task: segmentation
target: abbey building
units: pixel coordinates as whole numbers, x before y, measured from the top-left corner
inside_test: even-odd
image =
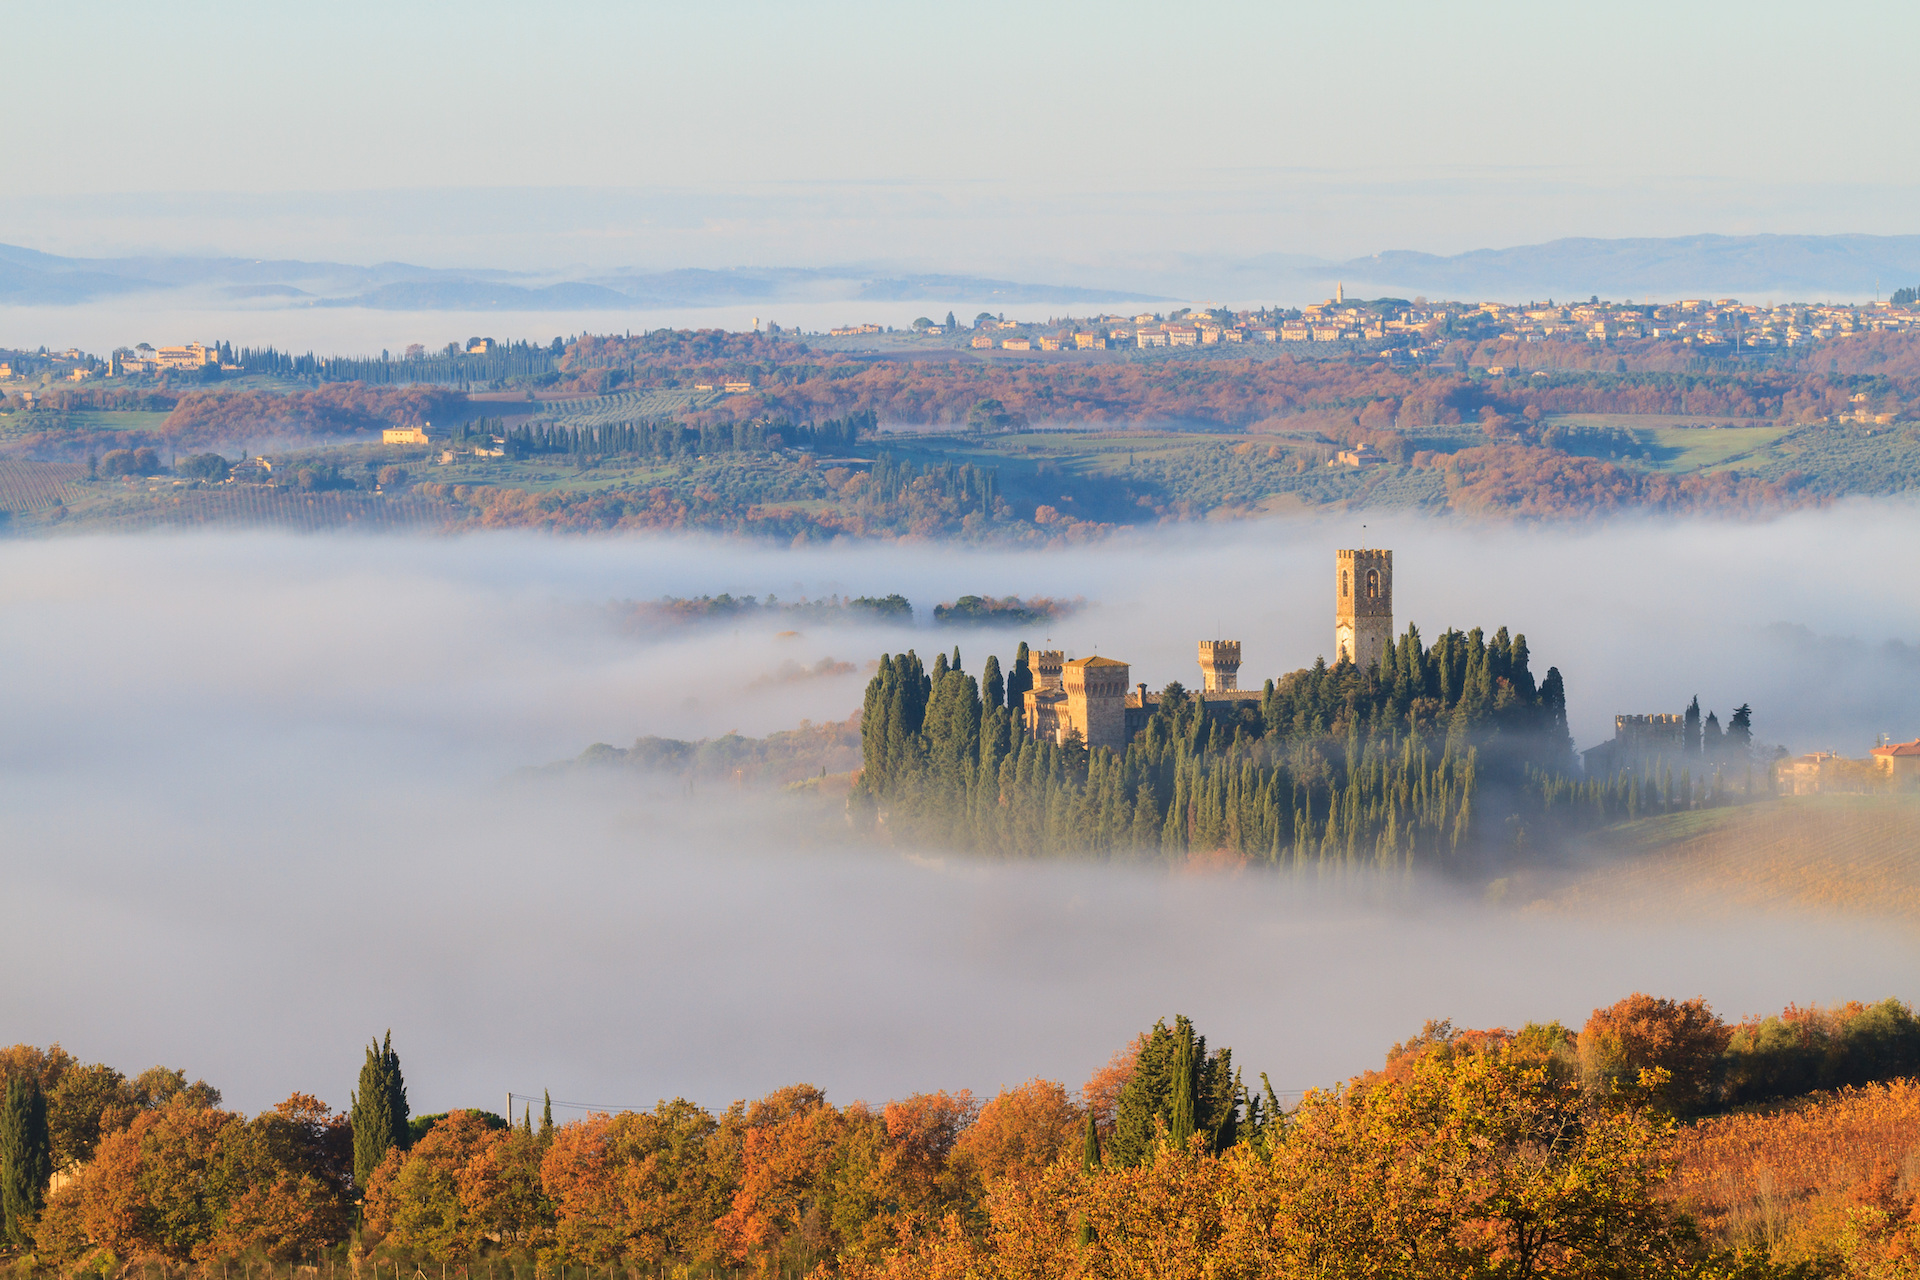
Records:
[[[1074,736],[1089,746],[1121,751],[1150,719],[1161,698],[1144,683],[1131,684],[1130,665],[1100,655],[1067,661],[1061,650],[1042,650],[1029,656],[1035,685],[1024,693],[1023,720],[1026,732],[1035,739],[1063,742]],[[1335,665],[1347,662],[1369,668],[1391,652],[1393,641],[1391,550],[1338,550],[1336,557]],[[1224,713],[1263,699],[1264,688],[1240,689],[1241,642],[1235,640],[1199,641],[1200,688],[1187,694]]]

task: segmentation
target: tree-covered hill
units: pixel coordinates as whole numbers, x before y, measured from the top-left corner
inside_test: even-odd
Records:
[[[1122,752],[1031,739],[1021,729],[1022,695],[1034,683],[1024,643],[1004,678],[997,657],[988,657],[978,680],[962,668],[960,651],[937,655],[929,671],[915,652],[883,656],[866,692],[862,715],[863,774],[853,796],[856,808],[890,836],[995,854],[1182,858],[1216,854],[1285,867],[1453,868],[1487,857],[1519,855],[1563,834],[1643,814],[1724,798],[1675,780],[1665,761],[1634,761],[1608,777],[1580,777],[1566,725],[1564,680],[1556,667],[1536,681],[1525,636],[1446,631],[1429,647],[1411,626],[1378,667],[1317,664],[1268,683],[1257,700],[1209,701],[1172,683],[1158,696],[1145,725]]]

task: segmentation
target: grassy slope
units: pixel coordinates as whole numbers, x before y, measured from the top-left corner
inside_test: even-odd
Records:
[[[1540,910],[1616,911],[1634,915],[1696,914],[1730,907],[1848,912],[1920,923],[1920,795],[1893,796],[1818,796],[1774,799],[1751,805],[1651,818],[1615,827],[1581,847],[1571,868],[1515,878],[1508,893]]]

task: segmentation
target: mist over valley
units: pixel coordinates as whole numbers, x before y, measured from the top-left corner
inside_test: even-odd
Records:
[[[1369,1065],[1383,1042],[1441,1014],[1472,1024],[1580,1017],[1627,989],[1705,994],[1729,1012],[1899,990],[1914,960],[1910,922],[1821,917],[1790,895],[1688,918],[1623,922],[1600,903],[1541,915],[1470,882],[1169,873],[1157,862],[1004,864],[851,838],[834,801],[607,769],[524,774],[598,742],[766,733],[847,718],[880,652],[960,650],[968,670],[1023,639],[1128,658],[1146,682],[1189,682],[1195,636],[1240,637],[1252,678],[1308,665],[1331,646],[1332,546],[1355,537],[1345,524],[1295,522],[1170,531],[1065,554],[887,546],[794,550],[691,538],[581,542],[510,534],[436,539],[216,535],[8,542],[1,547],[6,668],[21,673],[0,752],[10,824],[8,944],[22,963],[45,948],[68,957],[12,1009],[20,1034],[109,1060],[176,1059],[252,1108],[291,1083],[343,1103],[330,1053],[369,1026],[406,1026],[431,1108],[549,1087],[558,1098],[635,1104],[679,1092],[715,1104],[801,1076],[842,1097],[883,1097],[930,1084],[988,1090],[1039,1070],[1076,1082],[1165,1008],[1189,1010],[1289,1090],[1319,1085]],[[1431,636],[1447,625],[1509,625],[1565,674],[1578,745],[1607,737],[1613,713],[1752,702],[1760,742],[1861,751],[1877,731],[1914,722],[1912,583],[1839,549],[1916,519],[1906,508],[1865,505],[1758,525],[1653,522],[1607,531],[1520,535],[1411,520],[1365,531],[1397,551],[1400,616]],[[785,618],[635,631],[615,625],[609,602],[720,593],[780,598],[904,594],[916,624],[788,625]],[[932,605],[972,592],[1087,600],[1046,634],[931,626]],[[196,978],[153,993],[131,977],[152,967]],[[838,675],[768,680],[833,658]]]

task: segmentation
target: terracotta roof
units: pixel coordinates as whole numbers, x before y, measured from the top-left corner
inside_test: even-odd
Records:
[[[1901,757],[1920,757],[1920,738],[1910,742],[1882,746],[1874,748],[1872,753],[1876,756]]]
[[[1070,661],[1065,665],[1085,668],[1094,667],[1126,667],[1127,663],[1103,657],[1093,656]]]

